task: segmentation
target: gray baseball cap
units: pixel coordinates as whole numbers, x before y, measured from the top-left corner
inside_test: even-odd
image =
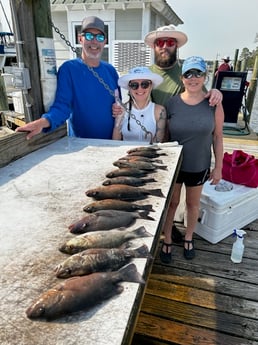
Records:
[[[105,29],[104,22],[99,18],[94,16],[90,16],[83,19],[82,23],[81,30],[82,33],[86,31],[88,30],[86,29],[96,29],[100,31],[105,35]]]

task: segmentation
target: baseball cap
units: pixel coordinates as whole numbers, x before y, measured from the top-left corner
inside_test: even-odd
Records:
[[[82,33],[86,31],[88,29],[96,29],[100,31],[105,35],[105,29],[104,22],[99,18],[95,16],[91,16],[84,18],[82,22],[81,31]]]
[[[183,62],[182,69],[182,74],[183,74],[188,71],[192,69],[196,69],[202,72],[206,72],[207,67],[205,62],[203,58],[198,56],[192,56],[188,58]]]

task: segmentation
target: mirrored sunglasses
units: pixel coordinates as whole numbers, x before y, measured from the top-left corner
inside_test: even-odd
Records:
[[[176,40],[173,38],[166,38],[168,39],[158,38],[160,39],[156,39],[154,44],[156,44],[154,45],[160,48],[163,48],[165,45],[165,43],[167,47],[172,47],[176,45]]]
[[[190,79],[194,77],[199,78],[203,77],[204,75],[205,77],[205,73],[199,70],[190,70],[186,72],[183,75],[184,78],[186,79]]]
[[[148,80],[144,81],[140,82],[142,83],[136,82],[129,82],[129,87],[134,90],[136,90],[141,86],[142,89],[146,89],[149,88],[152,83],[152,81]]]
[[[103,34],[94,34],[90,32],[86,32],[81,35],[84,36],[87,41],[91,41],[95,38],[98,42],[104,42],[105,38],[105,35]]]

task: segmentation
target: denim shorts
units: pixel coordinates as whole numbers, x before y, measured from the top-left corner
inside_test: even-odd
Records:
[[[196,186],[202,185],[209,179],[210,175],[210,169],[206,169],[206,170],[199,172],[196,173],[190,172],[179,171],[178,177],[177,178],[176,183],[182,184],[183,183],[187,186],[191,187]]]

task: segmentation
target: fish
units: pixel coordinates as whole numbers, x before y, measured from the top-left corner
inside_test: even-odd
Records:
[[[148,232],[144,226],[141,226],[133,230],[127,229],[124,230],[112,229],[108,231],[100,231],[79,235],[68,240],[59,247],[59,251],[63,253],[70,254],[75,254],[87,249],[98,248],[115,248],[119,247],[129,241],[135,239],[139,238],[152,237],[152,234]]]
[[[143,170],[131,168],[124,168],[120,169],[116,169],[109,172],[106,175],[107,178],[112,178],[120,176],[126,176],[143,177],[145,176],[149,173],[145,170]]]
[[[118,167],[119,168],[135,168],[141,170],[154,171],[158,169],[167,170],[167,166],[163,165],[157,165],[153,163],[149,162],[133,161],[118,160],[114,162],[113,161],[113,165]]]
[[[162,193],[161,189],[148,189],[141,187],[137,187],[125,185],[114,185],[104,186],[93,189],[91,189],[85,192],[86,196],[92,197],[96,200],[111,199],[118,199],[128,201],[132,201],[141,200],[146,198],[151,195],[159,197],[164,197],[163,193]]]
[[[55,273],[57,278],[68,278],[74,276],[80,276],[90,274],[94,272],[114,271],[129,263],[131,259],[136,258],[146,258],[151,257],[147,246],[144,244],[136,249],[124,248],[102,248],[88,249],[81,252],[77,254],[70,256],[55,268]]]
[[[129,149],[127,152],[127,153],[140,152],[147,152],[145,151],[152,152],[156,152],[162,149],[159,146],[155,145],[152,146],[141,146]]]
[[[99,210],[109,209],[126,211],[131,212],[133,212],[139,210],[143,210],[155,212],[151,204],[141,205],[127,201],[125,201],[117,199],[102,199],[104,200],[100,200],[90,203],[83,207],[83,211],[90,213],[95,212]]]
[[[150,162],[154,163],[163,164],[163,161],[161,160],[151,158],[137,155],[133,155],[133,153],[131,154],[129,154],[120,158],[119,159],[119,160],[136,161],[141,161]]]
[[[102,230],[108,230],[116,228],[122,228],[130,226],[135,223],[136,219],[140,218],[150,220],[154,220],[154,218],[148,216],[149,211],[130,212],[118,210],[100,210],[88,215],[84,217],[78,221],[72,224],[68,227],[71,233],[77,234],[81,234],[87,232]]]
[[[124,184],[134,186],[142,186],[146,184],[146,183],[157,182],[154,178],[141,178],[130,176],[119,176],[117,177],[108,179],[103,182],[102,185],[107,186],[107,185],[116,184]]]
[[[120,283],[125,281],[143,284],[145,284],[145,282],[137,270],[135,263],[129,263],[128,265],[124,266],[117,271],[107,272],[97,272],[89,275],[73,277],[65,280],[44,292],[32,302],[26,311],[26,316],[31,320],[44,319],[50,321],[69,314],[80,311],[86,311],[108,299],[123,292],[123,287]]]
[[[156,150],[134,150],[130,150],[126,152],[129,155],[143,157],[151,158],[152,159],[157,158],[161,156],[167,156],[167,154],[163,152],[160,152]]]

